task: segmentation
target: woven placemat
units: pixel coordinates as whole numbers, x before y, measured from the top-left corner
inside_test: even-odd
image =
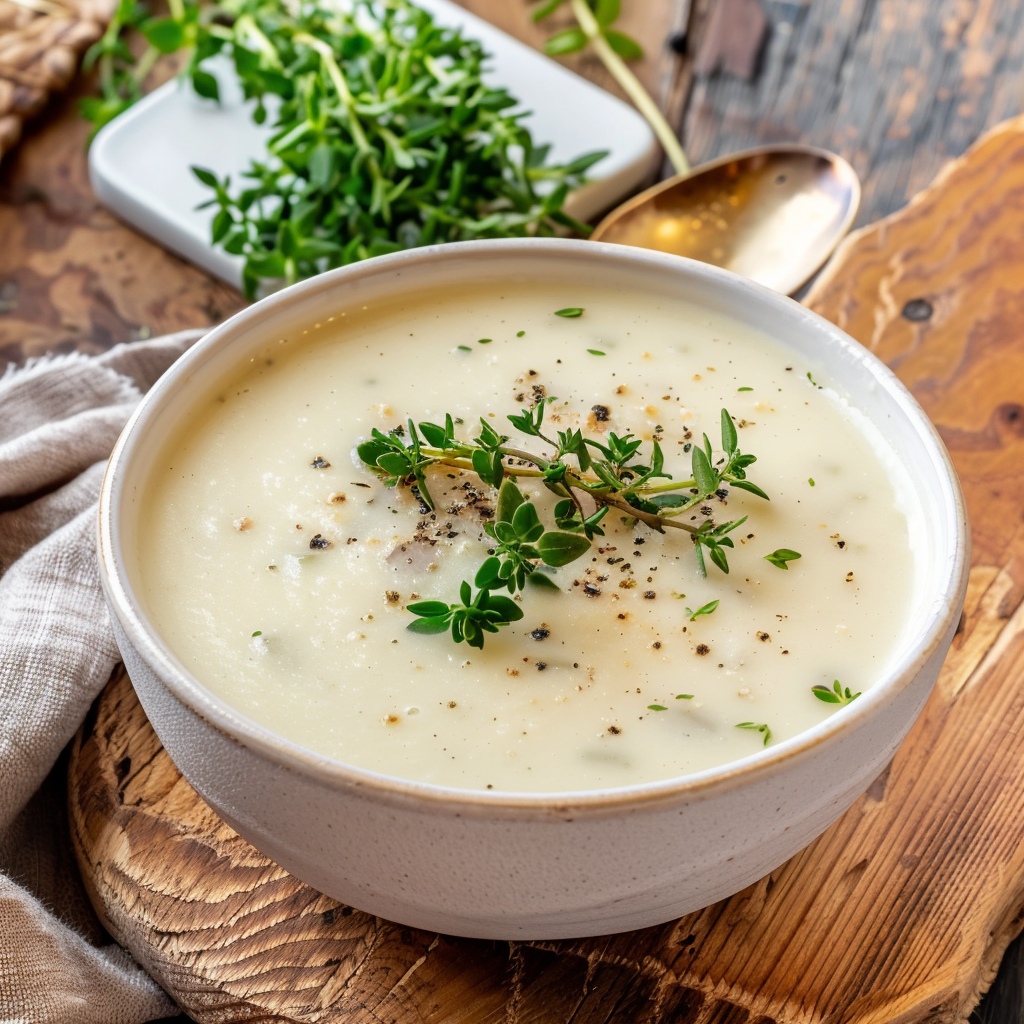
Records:
[[[85,49],[100,37],[111,17],[113,8],[113,0],[0,0],[0,157],[13,148],[20,139],[24,123],[42,110],[53,93],[65,89],[74,78],[80,57]]]

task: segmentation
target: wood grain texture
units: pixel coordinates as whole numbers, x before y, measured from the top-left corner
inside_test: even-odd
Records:
[[[887,359],[936,420],[965,484],[975,551],[964,621],[930,703],[889,769],[825,835],[777,871],[727,901],[661,927],[624,935],[562,942],[499,943],[449,939],[395,926],[341,907],[290,878],[221,824],[172,767],[122,676],[111,683],[74,747],[69,777],[72,828],[80,862],[105,923],[197,1020],[209,1023],[260,1020],[362,1024],[435,1022],[541,1024],[902,1024],[964,1021],[991,980],[1003,951],[1024,924],[1024,776],[1019,767],[1024,718],[1024,617],[1020,511],[1024,506],[1024,350],[1019,343],[1024,310],[1024,117],[986,137],[906,210],[850,239],[807,301]]]
[[[700,47],[694,58],[694,68],[696,73],[707,77],[720,70],[748,81],[754,79],[768,28],[768,21],[761,4],[761,0],[719,0],[709,12]]]
[[[848,158],[864,181],[864,194],[859,223],[868,224],[900,208],[936,175],[949,158],[959,156],[986,130],[1024,110],[1024,2],[1010,0],[762,0],[771,28],[758,76],[750,82],[724,72],[695,78],[686,100],[682,137],[696,163],[752,146],[783,141],[807,143],[833,149]],[[695,0],[690,26],[691,49],[700,49],[720,0]]]
[[[86,86],[81,83],[53,103],[47,130],[28,136],[0,170],[0,363],[17,362],[48,352],[101,352],[120,342],[192,327],[212,326],[242,307],[243,301],[238,292],[216,281],[130,229],[101,207],[89,187],[86,160],[87,124],[78,116],[77,101]]]

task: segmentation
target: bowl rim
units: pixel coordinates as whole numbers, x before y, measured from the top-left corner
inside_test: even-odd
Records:
[[[178,702],[224,736],[278,766],[318,780],[325,785],[349,788],[400,804],[413,803],[421,809],[460,814],[581,813],[599,815],[633,807],[700,800],[744,784],[752,775],[773,775],[784,766],[809,756],[839,733],[853,733],[905,689],[943,641],[959,611],[966,588],[970,543],[962,491],[950,457],[937,431],[912,394],[884,363],[835,325],[791,299],[721,268],[672,255],[614,244],[576,240],[527,238],[458,242],[401,251],[329,271],[276,292],[239,311],[203,336],[160,377],[133,412],[115,445],[106,468],[99,501],[98,548],[100,576],[109,607],[137,653]],[[747,293],[755,302],[766,303],[830,337],[832,342],[852,354],[908,418],[927,450],[941,488],[948,520],[955,525],[954,547],[935,602],[937,612],[914,646],[891,663],[888,673],[857,701],[795,736],[743,758],[686,775],[619,787],[537,792],[464,789],[386,775],[313,752],[245,716],[202,684],[176,657],[134,599],[118,528],[121,496],[138,439],[178,385],[208,353],[256,327],[267,312],[296,311],[320,294],[365,278],[415,270],[421,264],[466,257],[468,251],[479,261],[537,252],[658,267]]]

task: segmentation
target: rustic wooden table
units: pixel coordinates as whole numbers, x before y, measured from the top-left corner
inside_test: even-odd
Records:
[[[643,42],[648,52],[639,72],[680,130],[695,162],[761,143],[794,140],[832,148],[850,159],[865,183],[860,223],[868,223],[903,206],[947,161],[963,152],[985,129],[1024,110],[1024,0],[701,0],[624,0],[623,27]],[[77,94],[56,101],[17,151],[0,164],[0,360],[18,360],[47,351],[95,351],[132,338],[216,322],[240,306],[238,294],[152,245],[99,209],[88,185],[84,153],[87,130],[76,114]],[[464,5],[520,37],[539,44],[544,34],[529,22],[527,0],[460,0]],[[765,12],[770,28],[749,80],[725,69],[748,63],[740,40],[758,8]],[[576,66],[608,87],[611,83],[590,57]],[[668,42],[685,40],[685,54],[677,54]]]
[[[863,178],[865,190],[860,222],[868,223],[903,206],[952,157],[959,155],[988,127],[1024,110],[1024,0],[760,0],[770,28],[761,48],[749,44],[759,4],[755,0],[626,0],[623,27],[644,42],[648,52],[640,73],[677,125],[695,163],[760,142],[798,141],[831,147],[849,158]],[[0,360],[17,362],[48,351],[99,351],[121,341],[217,322],[243,304],[240,296],[121,225],[98,206],[87,184],[84,151],[86,128],[77,118],[75,94],[56,102],[27,134],[23,145],[0,164]],[[1020,1020],[1022,950],[1012,946],[993,991],[976,1013],[983,1022]],[[537,43],[543,35],[528,22],[526,0],[459,0],[514,34]],[[577,63],[582,72],[608,85],[601,69],[585,57]]]

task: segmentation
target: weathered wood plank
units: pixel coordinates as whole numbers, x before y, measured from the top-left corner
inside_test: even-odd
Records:
[[[772,27],[759,76],[751,83],[723,73],[696,79],[688,100],[683,138],[696,162],[757,145],[779,141],[800,142],[832,148],[850,160],[864,181],[864,197],[859,224],[869,223],[898,209],[929,182],[949,158],[959,156],[989,127],[1024,110],[1024,4],[1012,0],[835,0],[826,3],[803,0],[761,0]],[[696,0],[690,43],[698,47],[716,0]]]
[[[138,337],[215,324],[242,306],[242,296],[133,231],[100,207],[89,186],[85,157],[88,127],[77,114],[78,89],[56,101],[45,130],[30,134],[0,169],[0,365],[49,352],[96,352]]]

